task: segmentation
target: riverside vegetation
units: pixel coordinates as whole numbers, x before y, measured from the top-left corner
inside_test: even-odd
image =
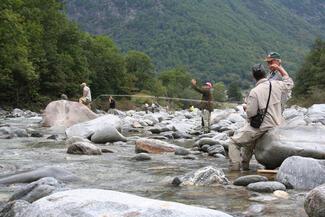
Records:
[[[218,78],[214,86],[215,91],[214,99],[218,101],[224,101],[228,99],[241,100],[240,87],[250,87],[248,71],[253,60],[252,58],[236,58],[244,55],[243,51],[250,53],[256,51],[255,55],[264,55],[255,49],[247,50],[241,50],[234,49],[232,54],[228,53],[228,43],[220,41],[220,46],[210,48],[218,53],[203,49],[204,53],[214,58],[228,59],[226,62],[218,62],[218,66],[210,66],[209,62],[216,63],[215,59],[208,58],[194,47],[191,52],[187,49],[181,50],[176,46],[172,46],[167,50],[174,50],[180,59],[184,59],[184,54],[193,56],[194,60],[181,61],[173,55],[166,59],[178,60],[175,64],[161,63],[157,62],[157,58],[163,60],[166,56],[156,56],[150,50],[155,50],[159,53],[163,54],[162,50],[156,46],[146,49],[153,56],[154,60],[142,52],[132,50],[126,51],[125,42],[118,41],[122,48],[123,53],[109,37],[100,35],[95,36],[81,31],[75,23],[68,20],[65,14],[64,1],[48,0],[5,0],[0,2],[1,17],[0,32],[0,99],[2,107],[23,107],[36,109],[44,107],[47,103],[65,93],[72,99],[77,98],[80,94],[79,84],[84,81],[89,83],[94,97],[104,93],[125,94],[130,94],[141,92],[150,95],[189,98],[200,98],[189,86],[189,82],[192,76],[190,72],[200,73],[204,79]],[[321,38],[314,43],[311,51],[297,75],[294,104],[304,103],[306,107],[317,102],[323,102],[325,97],[324,90],[324,42]],[[291,39],[294,45],[298,41],[304,39],[301,51],[297,52],[298,46],[292,47],[287,39],[279,39],[284,35],[278,35],[279,30],[273,31],[274,37],[288,47],[273,47],[267,43],[270,31],[264,32],[259,39],[263,41],[264,47],[270,47],[282,50],[286,49],[285,54],[289,60],[286,64],[293,69],[298,67],[300,58],[306,51],[314,36],[318,34],[322,37],[323,31],[320,20],[323,14],[314,7],[315,17],[311,11],[301,12],[287,1],[286,6],[306,18],[309,22],[303,22],[300,18],[292,22],[292,26],[304,26],[300,32],[292,29],[288,30],[291,35],[297,35]],[[248,2],[234,5],[229,3],[225,4],[224,13],[230,13],[229,8],[243,12],[249,22],[254,20],[244,9],[256,10],[258,17],[262,17],[260,9],[266,6],[273,9],[273,3],[260,3],[253,8]],[[197,5],[183,2],[175,7],[175,14],[180,14],[182,6],[193,12]],[[176,31],[186,31],[187,27],[180,25],[185,20],[181,19],[172,28]],[[252,46],[262,43],[248,40],[235,38],[231,43],[237,41],[240,45],[243,40]],[[152,7],[151,3],[141,3],[134,1],[128,8],[132,8],[135,4],[148,8]],[[167,31],[166,37],[160,44],[166,44],[172,38]],[[72,5],[76,1],[69,1],[68,12],[71,16]],[[85,1],[79,4],[79,8],[92,3]],[[282,18],[286,9],[285,7],[277,15]],[[202,7],[207,7],[212,3],[197,1],[202,3]],[[200,30],[194,31],[199,24],[192,25],[194,35]],[[173,65],[185,65],[184,67],[166,68]],[[169,4],[168,1],[160,6],[166,9]],[[282,30],[289,26],[280,22]],[[184,41],[191,41],[196,44],[192,36]],[[149,23],[142,24],[148,27],[154,25]],[[198,37],[197,42],[202,42],[202,36]],[[206,23],[207,32],[211,25]],[[293,21],[297,16],[287,18]],[[277,0],[275,4],[285,3]],[[220,3],[215,3],[214,7],[220,6]],[[201,23],[208,18],[202,17]],[[242,32],[243,38],[248,33]],[[145,39],[151,47],[150,40]],[[320,4],[315,0],[314,5]],[[233,25],[226,22],[228,27]],[[258,32],[256,28],[251,32]],[[195,15],[188,14],[189,18]],[[118,1],[112,1],[115,5]],[[191,55],[195,53],[201,56]],[[121,35],[132,35],[127,33]],[[221,19],[226,15],[222,14]]]

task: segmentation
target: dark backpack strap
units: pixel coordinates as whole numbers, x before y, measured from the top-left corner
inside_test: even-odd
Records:
[[[265,110],[263,117],[263,120],[266,115],[269,103],[271,94],[272,86],[271,82],[269,80],[270,86],[269,90],[269,94],[268,98]]]

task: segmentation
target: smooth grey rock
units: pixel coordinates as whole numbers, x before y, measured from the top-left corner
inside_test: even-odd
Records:
[[[203,152],[208,152],[208,150],[210,147],[210,145],[206,145],[208,144],[204,145],[203,145],[200,150],[205,151]]]
[[[56,193],[36,201],[24,211],[25,217],[38,217],[59,216],[70,217],[77,216],[84,217],[113,216],[131,216],[152,217],[156,216],[163,217],[178,217],[182,216],[191,217],[231,217],[228,214],[215,210],[186,205],[174,202],[163,201],[146,198],[125,193],[106,190],[92,189],[77,189],[75,190],[65,191]]]
[[[228,179],[226,177],[223,171],[220,169],[215,168],[211,166],[208,166],[192,172],[186,174],[183,176],[173,178],[180,181],[179,185],[182,186],[192,185],[199,186],[203,186],[215,184],[221,184],[226,185],[230,183]],[[178,181],[173,181],[174,185]]]
[[[218,144],[220,143],[216,140],[212,138],[203,138],[199,140],[195,143],[197,143],[199,147],[201,147],[205,145],[213,146],[214,145]]]
[[[115,129],[113,128],[119,129],[121,128],[122,122],[120,118],[114,115],[112,115],[108,114],[89,121],[77,124],[74,125],[66,129],[66,134],[68,138],[75,136],[81,137],[84,138],[89,138],[96,132],[103,129]]]
[[[286,189],[285,185],[279,182],[273,181],[268,181],[264,182],[258,182],[249,184],[247,187],[250,190],[258,192],[267,192],[271,193],[277,190],[286,190]]]
[[[55,178],[51,177],[44,177],[21,188],[14,192],[14,194],[10,197],[9,201],[18,200],[23,200],[27,201],[31,203],[43,197],[47,196],[60,189],[62,186]]]
[[[151,160],[151,156],[149,154],[145,153],[140,153],[138,154],[131,159],[133,160],[140,161],[144,161]]]
[[[56,180],[65,181],[69,181],[78,180],[79,178],[70,172],[62,168],[58,167],[45,167],[43,168],[42,168],[31,171],[8,176],[0,179],[0,184],[5,184],[5,185],[9,184],[18,183],[29,183],[40,179],[46,177],[52,177],[58,179]]]
[[[313,123],[314,122],[320,122],[320,121],[325,119],[325,104],[314,104],[314,105],[309,108],[308,107],[307,115]]]
[[[245,216],[246,217],[261,216],[265,211],[266,210],[266,206],[262,204],[254,204],[250,206],[249,206],[248,210],[244,212]]]
[[[91,142],[87,139],[81,138],[83,137],[74,136],[69,138],[65,141],[65,142],[66,147],[68,147],[74,143],[79,142],[89,142],[87,143]]]
[[[309,217],[324,217],[325,215],[325,184],[322,185],[317,187],[310,191],[307,195],[305,199],[304,206],[305,210]]]
[[[268,178],[264,176],[256,175],[249,175],[245,176],[242,176],[236,179],[233,183],[234,185],[241,186],[246,186],[252,183],[260,182],[265,181],[263,182],[268,181]]]
[[[21,129],[17,127],[9,126],[2,126],[4,127],[0,127],[0,139],[10,139],[16,137],[28,137],[28,134],[26,130],[25,129]]]
[[[16,108],[12,110],[14,111],[11,112],[11,116],[14,117],[23,117],[25,113],[24,112],[23,110]]]
[[[11,201],[6,204],[0,212],[0,216],[3,217],[25,217],[24,213],[28,206],[29,207],[31,205],[30,203],[24,200],[17,200],[15,201]]]
[[[88,142],[75,142],[68,147],[67,152],[68,154],[85,155],[100,155],[102,154],[101,149],[94,145]]]
[[[69,127],[75,124],[91,120],[97,117],[97,115],[93,112],[86,106],[80,103],[66,100],[57,100],[59,101],[54,101],[48,104],[42,115],[43,119],[41,124],[45,127],[49,127],[58,126]]]
[[[182,147],[178,148],[175,150],[175,155],[183,155],[181,156],[189,155],[191,153],[188,149],[184,148],[180,148]]]
[[[300,126],[292,128],[283,127],[279,128],[275,128],[267,133],[260,139],[257,142],[255,150],[255,156],[257,161],[262,164],[267,168],[272,169],[279,167],[285,159],[291,156],[299,156],[310,157],[318,159],[325,159],[325,127],[313,126]]]
[[[221,145],[214,145],[209,147],[208,147],[207,151],[210,156],[212,156],[216,154],[220,154],[225,155],[225,150],[223,146]]]
[[[104,128],[102,128],[96,131],[91,137],[91,141],[95,143],[103,143],[110,142],[123,141],[127,141],[126,137],[125,137],[113,126],[112,126],[109,125]]]
[[[216,158],[223,159],[227,158],[222,154],[217,153],[217,154],[212,155]]]
[[[306,158],[297,156],[293,156],[286,159],[282,164],[278,171],[276,179],[280,182],[284,184],[289,188],[300,189],[312,189],[324,183],[325,183],[325,160],[319,160],[311,158]]]

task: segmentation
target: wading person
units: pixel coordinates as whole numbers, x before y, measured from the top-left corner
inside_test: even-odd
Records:
[[[113,114],[114,114],[115,109],[116,107],[116,103],[112,96],[109,96],[108,98],[109,106],[108,113]]]
[[[212,102],[211,103],[212,97],[211,91],[212,87],[212,84],[209,82],[207,82],[200,88],[196,86],[197,83],[195,79],[191,79],[193,80],[191,81],[193,89],[202,94],[201,103],[200,102],[201,116],[201,123],[204,133],[209,133],[210,131],[210,123],[211,113],[213,109]]]
[[[249,163],[252,157],[256,142],[264,133],[273,128],[282,124],[284,120],[281,109],[281,95],[290,91],[293,87],[293,82],[284,68],[274,63],[272,67],[277,70],[282,78],[282,81],[276,80],[268,80],[266,77],[266,73],[264,67],[260,64],[253,65],[252,72],[253,76],[256,81],[256,86],[251,90],[247,100],[246,110],[248,123],[231,137],[228,149],[229,149],[229,155],[230,165],[229,169],[234,171],[242,169],[245,170],[249,170]]]
[[[91,107],[90,108],[91,98],[91,93],[90,88],[85,84],[87,83],[83,83],[80,85],[83,91],[83,94],[81,98],[79,98],[79,103],[81,103],[85,105],[90,109]]]
[[[283,79],[278,69],[278,68],[282,68],[283,71],[284,69],[280,62],[282,62],[280,54],[275,52],[270,52],[265,59],[265,61],[267,64],[270,71],[267,77],[268,80],[277,80],[282,81]],[[286,103],[291,97],[291,91],[287,91],[289,92],[282,94],[281,98],[281,102],[282,112],[284,111],[286,104]]]

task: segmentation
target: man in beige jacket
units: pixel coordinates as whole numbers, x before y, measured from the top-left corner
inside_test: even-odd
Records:
[[[236,133],[231,139],[228,147],[229,151],[230,166],[230,170],[238,170],[242,167],[243,170],[249,170],[249,163],[252,157],[256,142],[260,137],[270,129],[271,129],[282,124],[284,120],[281,109],[281,95],[293,89],[293,82],[284,68],[280,65],[274,64],[272,67],[279,72],[282,77],[282,81],[276,80],[269,81],[266,77],[266,73],[264,67],[260,64],[255,64],[252,69],[252,74],[256,81],[256,87],[252,89],[247,99],[247,105],[246,110],[248,123]],[[253,128],[250,124],[251,118],[257,114],[258,110],[265,110],[269,94],[270,83],[271,81],[272,87],[268,109],[260,128]]]

